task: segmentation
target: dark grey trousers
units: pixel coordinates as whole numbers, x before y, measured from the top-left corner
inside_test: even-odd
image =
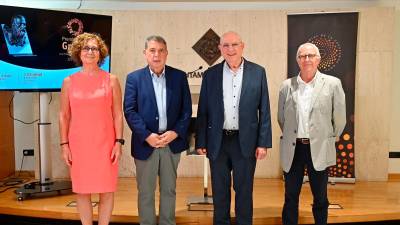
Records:
[[[159,177],[160,203],[159,206],[159,225],[176,225],[175,215],[177,170],[180,159],[180,153],[175,154],[167,147],[165,148],[156,149],[147,160],[139,160],[135,159],[136,171],[136,176],[138,192],[138,208],[141,225],[157,225],[155,205],[155,193],[157,181],[157,177]]]

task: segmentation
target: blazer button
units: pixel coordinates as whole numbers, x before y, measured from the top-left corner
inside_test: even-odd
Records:
[[[294,130],[294,133],[297,133],[297,130]]]
[[[157,117],[154,119],[158,120],[160,118]]]
[[[294,146],[297,144],[293,143],[291,144]]]

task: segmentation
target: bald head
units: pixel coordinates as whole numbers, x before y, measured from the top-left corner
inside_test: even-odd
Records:
[[[303,80],[307,82],[313,79],[318,69],[318,65],[319,65],[321,59],[319,50],[316,45],[315,45],[311,43],[305,43],[301,45],[300,45],[297,52],[297,56],[296,58],[298,65],[300,69],[300,73]]]
[[[229,67],[235,71],[238,69],[242,61],[243,50],[244,48],[244,44],[239,34],[233,31],[228,31],[221,36],[219,47],[221,54],[225,60]]]
[[[315,52],[316,55],[318,55],[316,56],[320,58],[320,53],[318,48],[315,44],[307,42],[308,43],[301,44],[298,48],[296,56],[296,60],[298,58],[302,49],[307,48],[312,48]]]
[[[220,44],[222,44],[224,40],[225,39],[234,38],[238,40],[240,42],[242,42],[242,40],[240,36],[237,32],[233,31],[227,31],[229,32],[225,32],[221,37],[220,40]]]

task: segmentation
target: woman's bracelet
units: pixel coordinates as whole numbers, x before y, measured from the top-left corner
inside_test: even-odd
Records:
[[[65,142],[60,143],[60,146],[67,145],[69,144],[69,141]]]

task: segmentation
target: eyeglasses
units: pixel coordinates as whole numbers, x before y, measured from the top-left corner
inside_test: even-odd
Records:
[[[94,47],[84,46],[82,49],[83,52],[90,52],[88,51],[97,52],[99,51],[99,48],[98,47]]]
[[[148,51],[151,55],[155,55],[156,53],[161,54],[167,53],[166,49],[163,48],[159,49],[151,48],[149,49],[148,50]]]
[[[234,43],[230,44],[227,43],[223,44],[222,43],[222,48],[225,49],[229,49],[231,47],[235,49],[239,47],[241,44],[242,43]]]
[[[316,57],[318,56],[315,54],[307,54],[305,55],[299,55],[298,57],[300,60],[304,60],[308,57],[311,61],[312,60]]]

